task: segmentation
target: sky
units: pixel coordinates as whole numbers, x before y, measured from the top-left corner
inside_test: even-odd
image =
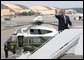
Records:
[[[4,4],[7,3],[11,3],[20,4],[30,7],[31,6],[38,5],[51,6],[62,8],[71,8],[82,7],[83,9],[83,1],[2,1],[0,2]]]

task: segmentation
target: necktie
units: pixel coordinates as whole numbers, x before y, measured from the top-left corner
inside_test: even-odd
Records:
[[[66,16],[64,16],[64,21],[66,25]]]

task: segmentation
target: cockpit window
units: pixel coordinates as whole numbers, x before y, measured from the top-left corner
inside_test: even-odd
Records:
[[[49,30],[37,29],[30,29],[30,33],[33,34],[45,34],[53,32]]]

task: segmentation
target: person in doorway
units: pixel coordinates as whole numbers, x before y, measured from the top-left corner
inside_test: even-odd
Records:
[[[81,15],[80,17],[79,15],[79,22],[82,18]]]
[[[8,47],[5,43],[4,45],[4,49],[5,53],[5,58],[8,58]]]
[[[66,10],[62,9],[61,8],[60,15],[55,15],[55,16],[58,20],[59,21],[58,25],[58,29],[59,33],[66,29],[69,29],[68,24],[71,26],[72,26],[72,22],[70,20],[69,16],[65,15],[65,11]]]

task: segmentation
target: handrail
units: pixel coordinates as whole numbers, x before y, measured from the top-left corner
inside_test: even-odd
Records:
[[[58,48],[60,49],[58,50],[52,54],[51,56],[55,55],[53,54],[58,52],[60,52],[58,51],[60,50],[67,45],[71,42],[77,39],[77,41],[78,41],[80,34],[79,34],[76,36],[71,40],[64,45],[60,48]],[[72,46],[71,45],[71,47],[72,47]]]

